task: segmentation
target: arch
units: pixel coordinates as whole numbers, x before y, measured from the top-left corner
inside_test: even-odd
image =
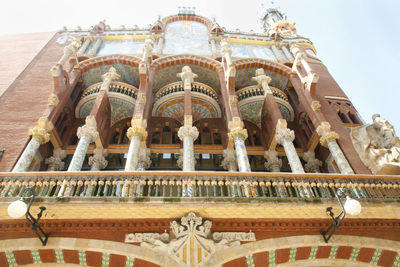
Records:
[[[80,69],[81,74],[93,68],[96,68],[102,66],[114,64],[121,64],[138,67],[141,60],[141,59],[133,56],[123,55],[106,55],[104,56],[96,57],[85,60],[79,63],[78,65],[79,71]]]
[[[223,67],[221,63],[213,59],[205,57],[193,55],[175,55],[163,57],[161,57],[153,61],[151,65],[151,69],[155,71],[162,69],[162,68],[171,66],[175,65],[190,64],[197,65],[201,67],[207,68],[214,71],[219,72],[223,72]]]
[[[289,78],[294,74],[290,68],[284,65],[271,61],[263,59],[253,58],[251,59],[242,59],[233,61],[233,65],[235,66],[236,70],[238,70],[246,68],[262,68],[275,72],[288,78]]]
[[[333,246],[336,250],[342,247],[351,247],[357,251],[357,254],[352,256],[352,260],[357,260],[359,253],[366,253],[366,249],[378,251],[376,255],[374,251],[374,257],[373,257],[377,264],[384,250],[392,253],[392,255],[400,255],[396,253],[400,250],[400,242],[390,240],[375,238],[355,236],[336,235],[331,240],[329,244],[325,243],[321,235],[305,235],[303,236],[296,236],[266,239],[248,243],[228,248],[218,251],[212,255],[205,265],[206,266],[221,266],[225,263],[244,257],[253,257],[253,254],[270,251],[274,251],[273,254],[275,258],[275,251],[284,250],[289,251],[287,249],[309,247],[314,248],[315,255],[320,248],[331,250]],[[325,259],[334,257],[329,251],[325,257],[319,257]],[[308,258],[314,259],[316,256],[309,256]],[[337,251],[333,251],[336,259]],[[312,255],[310,250],[308,255]],[[294,261],[296,254],[293,258]]]
[[[177,261],[166,254],[144,247],[111,241],[77,238],[70,238],[50,237],[45,248],[37,238],[26,238],[2,240],[0,242],[0,252],[9,252],[26,250],[31,251],[35,250],[37,251],[42,249],[51,250],[61,249],[65,250],[98,252],[109,255],[113,254],[128,257],[138,258],[162,266],[181,266]]]
[[[167,25],[172,22],[179,21],[183,20],[192,21],[198,22],[204,24],[207,28],[210,34],[211,32],[213,23],[207,18],[201,16],[195,15],[171,15],[173,16],[168,16],[164,18],[163,18],[162,22],[163,26],[163,31],[165,31]]]

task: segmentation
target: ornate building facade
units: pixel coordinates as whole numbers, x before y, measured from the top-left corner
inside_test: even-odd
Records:
[[[0,98],[1,148],[0,171],[0,266],[87,266],[396,266],[400,266],[400,210],[399,206],[400,142],[389,122],[375,114],[371,124],[364,124],[355,108],[318,57],[311,41],[297,34],[295,26],[277,8],[269,8],[262,15],[263,33],[231,31],[189,9],[183,9],[177,14],[160,19],[148,28],[112,28],[102,21],[90,29],[63,30],[55,34]],[[30,212],[35,214],[40,211],[38,203],[47,208],[40,212],[40,225],[49,237],[44,247],[25,219],[11,219],[7,214],[8,205],[26,194],[28,188],[33,188],[36,197]],[[342,189],[346,189],[349,196],[361,202],[362,212],[356,216],[347,216],[328,243],[321,234],[341,212],[338,200]]]

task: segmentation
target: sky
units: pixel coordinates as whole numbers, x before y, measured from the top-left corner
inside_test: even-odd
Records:
[[[400,1],[396,0],[275,0],[275,5],[279,5],[289,21],[296,23],[297,33],[312,40],[317,51],[317,55],[327,67],[329,71],[347,95],[366,123],[371,123],[371,115],[378,113],[391,122],[400,136],[400,87],[398,81],[399,74],[400,51],[398,47],[400,40],[400,17],[397,12],[400,8]],[[0,16],[0,35],[37,32],[47,32],[60,30],[64,26],[71,29],[78,27],[87,28],[104,19],[113,27],[138,25],[140,27],[145,27],[157,20],[158,16],[162,17],[178,13],[178,6],[187,6],[196,7],[196,14],[215,19],[221,26],[231,30],[238,28],[243,31],[254,30],[261,33],[258,17],[262,10],[261,3],[268,5],[269,1],[259,0],[223,0],[179,0],[157,1],[118,0],[108,1],[70,0],[66,1],[42,0],[15,0],[2,3],[2,16]]]

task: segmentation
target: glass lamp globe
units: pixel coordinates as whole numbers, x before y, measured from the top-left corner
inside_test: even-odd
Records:
[[[347,199],[344,206],[345,211],[350,215],[355,216],[359,214],[360,214],[361,210],[361,206],[360,202],[347,196]]]
[[[19,218],[25,215],[27,211],[27,207],[26,203],[21,200],[19,200],[12,202],[8,207],[8,215],[13,218]]]

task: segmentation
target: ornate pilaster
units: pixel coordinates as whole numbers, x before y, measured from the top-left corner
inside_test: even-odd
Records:
[[[108,154],[108,153],[107,149],[100,148],[96,148],[94,151],[94,152],[93,156],[89,157],[89,166],[91,166],[91,171],[99,171],[107,166],[108,162],[105,158]]]
[[[237,170],[237,165],[236,156],[235,152],[233,148],[228,148],[223,151],[223,158],[224,158],[221,164],[222,167],[230,172],[236,172]]]
[[[128,130],[127,132],[127,136],[130,140],[130,144],[129,148],[128,155],[125,167],[125,171],[136,171],[138,168],[139,160],[139,156],[141,141],[145,141],[147,137],[146,125],[146,121],[141,119],[133,119],[131,122],[131,126]]]
[[[269,76],[265,75],[265,70],[262,68],[260,68],[256,70],[256,76],[251,78],[254,80],[258,83],[259,87],[260,85],[264,91],[264,95],[270,94],[272,95],[273,93],[270,87],[269,88],[269,83],[270,83],[272,79]]]
[[[195,127],[187,125],[180,127],[180,128],[178,132],[178,136],[183,143],[183,171],[194,171],[195,169],[194,148],[193,144],[194,140],[198,137],[199,133],[196,127]]]
[[[239,117],[234,117],[232,121],[229,123],[228,127],[230,131],[228,134],[229,139],[233,141],[235,146],[236,155],[239,172],[251,172],[250,166],[245,145],[244,141],[248,138],[247,130],[243,128],[244,124],[243,123],[240,119]]]
[[[275,139],[277,143],[282,145],[284,148],[287,157],[289,162],[289,164],[293,173],[304,173],[304,170],[295,148],[293,144],[293,141],[295,137],[294,131],[287,128],[287,124],[286,120],[282,119],[279,119],[277,123],[275,135]]]
[[[315,152],[311,151],[306,151],[303,156],[303,160],[307,162],[304,167],[305,167],[305,171],[309,173],[320,173],[320,167],[322,166],[322,162],[319,160],[315,158]]]
[[[35,127],[29,130],[29,134],[32,138],[25,149],[12,171],[13,172],[23,172],[27,171],[41,144],[47,143],[50,139],[50,133],[54,126],[50,121],[48,121],[47,117],[41,117],[38,121],[38,125]]]
[[[221,53],[224,57],[226,61],[227,66],[228,70],[229,68],[232,64],[232,62],[231,55],[232,51],[229,44],[226,39],[222,39],[220,43],[221,45]]]
[[[331,127],[329,123],[325,121],[321,123],[321,125],[317,127],[316,131],[320,137],[320,144],[325,147],[327,147],[330,151],[341,173],[348,174],[354,174],[354,172],[351,167],[342,151],[336,141],[339,137],[339,136],[340,135],[333,131],[331,131]]]
[[[94,115],[88,115],[85,120],[85,125],[78,128],[77,133],[78,138],[80,139],[71,161],[69,167],[67,171],[70,172],[76,171],[80,171],[82,167],[86,154],[88,147],[90,143],[95,142],[99,135],[97,128],[97,124]]]
[[[101,86],[100,91],[108,91],[110,85],[113,80],[117,80],[120,79],[120,75],[117,73],[115,68],[114,67],[110,67],[109,71],[102,75],[101,77],[103,81],[102,85]]]
[[[91,38],[85,38],[85,41],[84,42],[77,52],[77,56],[80,57],[78,56],[82,56],[84,55],[87,48],[90,44],[91,42]]]
[[[142,52],[143,52],[142,57],[142,62],[147,62],[147,59],[150,57],[152,57],[152,52],[154,44],[154,38],[151,36],[150,38],[146,38],[145,41],[144,46]]]
[[[266,160],[265,167],[268,171],[273,172],[280,172],[280,170],[282,166],[282,160],[278,158],[278,154],[277,151],[273,150],[269,150],[264,152],[264,157]]]
[[[64,167],[65,163],[62,161],[66,156],[66,152],[60,148],[56,148],[53,152],[53,156],[50,157],[45,160],[45,162],[48,166],[48,171],[61,171]]]
[[[98,50],[99,49],[101,44],[102,44],[102,37],[97,37],[93,46],[89,52],[88,51],[88,55],[93,57],[94,56],[97,54]]]

